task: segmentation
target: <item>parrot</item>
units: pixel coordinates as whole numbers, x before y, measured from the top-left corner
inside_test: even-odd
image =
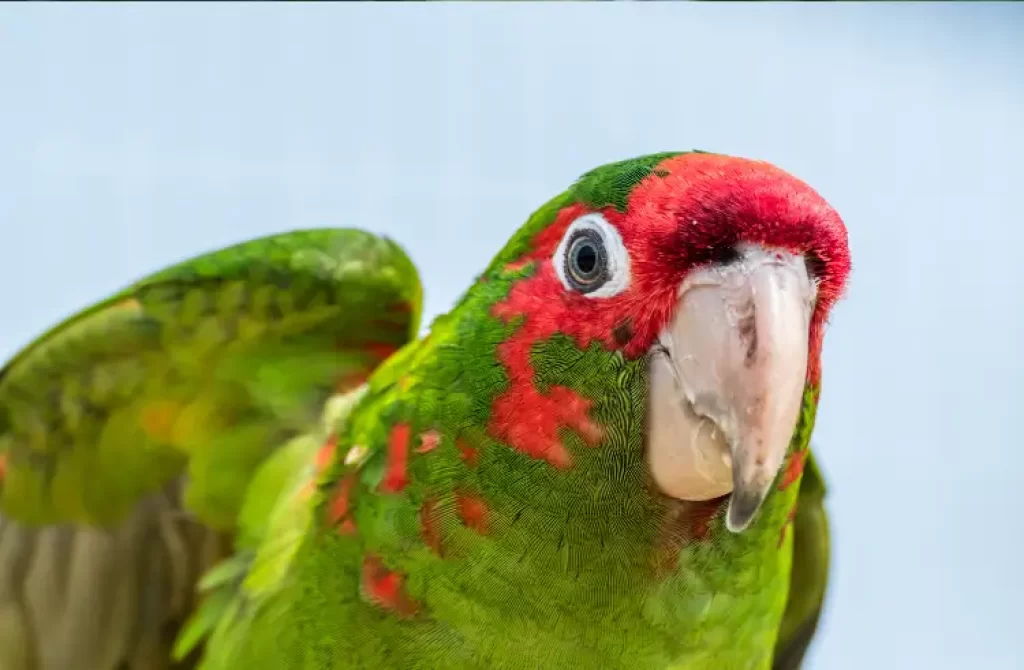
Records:
[[[830,545],[825,482],[810,445],[821,388],[823,337],[832,308],[844,294],[851,264],[846,227],[837,212],[808,184],[769,162],[697,150],[644,155],[591,169],[531,214],[449,310],[421,328],[423,289],[414,262],[396,241],[361,228],[311,228],[250,239],[162,269],[61,322],[17,353],[0,371],[0,667],[4,670],[267,670],[543,668],[775,670],[799,669],[818,628],[828,582]]]

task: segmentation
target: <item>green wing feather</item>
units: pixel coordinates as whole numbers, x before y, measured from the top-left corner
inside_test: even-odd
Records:
[[[825,596],[829,569],[830,541],[828,520],[824,505],[826,490],[825,483],[812,454],[808,454],[799,491],[797,512],[793,522],[793,559],[789,595],[776,646],[773,670],[796,670],[801,667],[803,659],[817,628]]]
[[[327,397],[358,384],[387,356],[416,336],[421,302],[420,284],[413,265],[396,244],[358,230],[305,230],[258,239],[188,261],[154,275],[57,326],[19,354],[0,373],[0,455],[4,460],[0,508],[5,515],[32,524],[71,522],[103,525],[122,519],[137,500],[187,470],[186,505],[211,527],[232,528],[250,476],[272,449],[316,425]]]
[[[213,627],[196,619],[222,614],[232,592],[214,588],[243,578],[253,592],[271,587],[294,549],[294,532],[266,542],[276,527],[302,528],[303,506],[278,503],[294,499],[295,483],[313,467],[319,441],[343,412],[330,407],[350,397],[377,366],[418,334],[422,297],[418,273],[404,252],[394,242],[350,228],[298,231],[257,239],[192,259],[151,276],[72,317],[37,339],[0,370],[0,532],[9,525],[16,531],[0,535],[0,615],[26,621],[34,618],[17,585],[24,582],[25,566],[4,563],[44,541],[31,538],[55,528],[98,528],[115,533],[151,496],[183,483],[186,514],[214,531],[234,532],[237,555],[207,575],[203,584],[210,592],[178,648],[188,649]],[[0,642],[0,660],[42,654],[43,639],[27,643],[25,636]],[[44,642],[64,652],[83,642],[80,635]],[[126,661],[117,668],[165,668],[167,653],[158,665]],[[107,661],[81,660],[86,668],[108,668]],[[107,598],[98,584],[90,597]],[[44,658],[29,667],[51,669]],[[148,604],[139,600],[140,618]],[[92,656],[110,658],[102,649]]]
[[[292,563],[314,520],[314,513],[324,498],[320,486],[338,456],[329,440],[341,429],[351,410],[363,396],[368,387],[363,386],[342,396],[337,396],[326,414],[322,432],[299,436],[267,459],[256,474],[241,511],[236,545],[237,553],[209,572],[198,586],[207,596],[183,629],[174,647],[173,655],[176,660],[185,659],[201,641],[209,640],[202,662],[202,668],[234,668],[238,645],[243,644],[251,621],[286,582]]]

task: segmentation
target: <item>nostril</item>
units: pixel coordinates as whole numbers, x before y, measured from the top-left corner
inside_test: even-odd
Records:
[[[720,265],[728,265],[738,261],[741,257],[740,252],[732,245],[715,246],[711,251],[709,262]]]
[[[810,252],[809,252],[804,255],[804,261],[809,278],[821,280],[824,276],[826,267],[824,262],[816,255]]]

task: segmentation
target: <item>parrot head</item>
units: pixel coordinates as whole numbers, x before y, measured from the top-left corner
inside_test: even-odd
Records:
[[[491,311],[501,318],[523,317],[516,335],[500,345],[498,357],[508,370],[512,385],[523,389],[506,404],[496,403],[492,420],[501,439],[556,465],[567,466],[570,457],[553,434],[562,426],[574,429],[595,445],[607,428],[585,418],[588,402],[568,389],[550,388],[543,399],[533,388],[530,358],[533,345],[554,335],[568,336],[582,349],[596,345],[627,360],[646,360],[640,393],[645,399],[644,450],[651,483],[666,496],[685,501],[705,501],[729,495],[725,524],[733,533],[743,531],[755,516],[785,461],[807,390],[818,391],[823,328],[851,270],[846,230],[838,214],[809,185],[765,162],[699,152],[647,156],[604,166],[582,176],[573,187],[541,208],[496,258],[492,269],[532,268]]]

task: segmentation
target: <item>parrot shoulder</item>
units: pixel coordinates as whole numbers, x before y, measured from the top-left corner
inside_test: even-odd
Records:
[[[805,461],[798,497],[797,508],[792,524],[793,540],[793,557],[789,593],[775,649],[773,670],[796,670],[800,668],[807,650],[817,630],[827,587],[830,555],[829,521],[824,505],[826,486],[813,454],[809,453]]]

